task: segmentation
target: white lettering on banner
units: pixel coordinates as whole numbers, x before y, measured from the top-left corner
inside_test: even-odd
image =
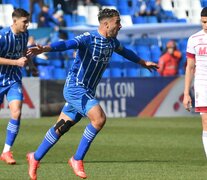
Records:
[[[120,97],[134,97],[135,95],[134,88],[135,90],[134,85],[134,83],[124,83],[126,82],[119,83],[119,82],[115,84],[114,89],[115,96],[119,98]]]
[[[113,100],[100,101],[100,104],[107,116],[108,117],[126,117],[126,99],[124,98],[119,99],[121,100],[115,100],[111,101]]]
[[[97,86],[96,93],[96,97],[99,98],[109,98],[113,97],[113,98],[130,97],[134,97],[135,95],[135,87],[134,82],[116,82],[114,85],[110,84],[110,83],[108,79],[107,82],[102,82]]]
[[[112,93],[111,83],[110,85],[109,80],[107,80],[106,84],[104,81],[103,83],[99,83],[98,87],[97,85],[96,93],[96,97],[105,97],[106,98],[113,97],[113,91]]]
[[[110,84],[109,81],[107,81],[106,86],[106,92],[105,96],[108,97],[112,97],[113,95],[112,89]]]
[[[126,104],[127,98],[130,98],[135,97],[135,86],[134,82],[115,82],[114,84],[110,83],[110,82],[109,78],[106,82],[101,82],[97,87],[96,91],[96,95],[97,99],[100,99],[100,104],[107,115],[109,117],[126,117]]]

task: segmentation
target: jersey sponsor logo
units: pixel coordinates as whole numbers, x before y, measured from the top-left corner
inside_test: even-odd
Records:
[[[198,54],[201,55],[207,55],[207,47],[199,47],[199,51]]]
[[[104,57],[94,56],[91,58],[95,61],[100,62],[107,63],[109,59],[109,57]]]
[[[8,58],[13,59],[11,58],[17,59],[23,56],[23,53],[22,52],[18,52],[14,53],[12,52],[10,52],[6,54],[5,57]]]

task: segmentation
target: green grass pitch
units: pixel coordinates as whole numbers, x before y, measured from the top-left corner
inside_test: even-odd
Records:
[[[108,119],[104,128],[97,136],[85,158],[85,170],[90,180],[207,180],[207,161],[204,155],[201,136],[201,122],[200,117],[194,117],[192,118],[126,118]],[[44,117],[46,118],[22,120],[19,134],[12,150],[14,154],[17,164],[12,166],[0,161],[0,180],[28,180],[27,170],[26,153],[30,151],[35,151],[42,140],[46,132],[55,122],[57,117]],[[74,154],[85,127],[89,119],[83,119],[66,134],[58,142],[46,155],[42,160],[38,173],[38,180],[76,180],[80,179],[74,175],[71,169],[67,164],[68,158]],[[3,149],[6,127],[9,120],[0,119],[0,138],[1,150]]]

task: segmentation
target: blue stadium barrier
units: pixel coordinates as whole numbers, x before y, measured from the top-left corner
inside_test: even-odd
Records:
[[[159,46],[153,45],[150,47],[151,55],[151,60],[156,63],[158,63],[160,57],[162,53]]]
[[[49,66],[44,66],[40,65],[38,66],[37,66],[39,73],[39,75],[40,79],[44,79],[48,80],[53,79],[53,73],[54,67],[52,66],[47,65]]]
[[[51,65],[55,67],[62,67],[63,69],[64,65],[64,61],[59,59],[50,59],[52,60],[48,60],[50,65]]]
[[[66,78],[67,74],[66,69],[62,68],[54,68],[53,73],[53,78],[57,80],[62,80]]]

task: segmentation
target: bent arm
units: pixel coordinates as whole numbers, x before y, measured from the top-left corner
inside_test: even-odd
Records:
[[[15,60],[13,60],[5,58],[0,57],[0,65],[12,65],[16,66],[17,65],[17,61]]]
[[[187,61],[187,63],[185,77],[185,83],[184,94],[189,95],[190,91],[191,84],[193,79],[195,68],[195,60],[190,58],[188,58]]]
[[[192,100],[190,96],[190,90],[192,81],[194,76],[195,68],[195,59],[189,58],[187,59],[187,63],[185,75],[185,82],[184,93],[183,104],[185,109],[189,111],[192,106]]]

